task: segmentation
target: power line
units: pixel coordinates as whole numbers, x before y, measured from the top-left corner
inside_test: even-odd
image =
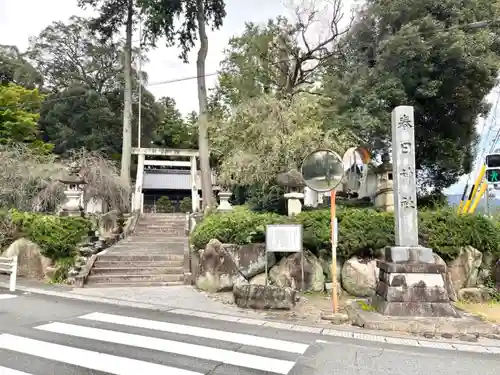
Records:
[[[435,34],[441,32],[445,32],[458,29],[463,29],[476,30],[490,27],[500,21],[500,20],[495,19],[491,20],[486,20],[474,22],[431,30],[418,32],[399,36],[398,39],[406,39],[418,36],[424,36],[427,34]],[[147,84],[146,87],[150,87],[175,83],[193,80],[198,78],[198,75],[193,75],[191,76],[187,76],[174,79],[164,80]],[[44,103],[50,103],[56,101],[60,101],[68,99],[84,97],[89,93],[95,90],[88,90],[87,94],[84,94],[72,96],[67,96],[60,98],[47,99],[42,102]],[[296,58],[289,58],[287,59],[279,60],[276,62],[272,62],[268,65],[274,66],[285,63],[296,61]],[[204,77],[209,77],[219,75],[218,71],[205,74]],[[368,47],[373,45],[373,43],[368,43],[365,45],[361,45],[360,47],[366,46]],[[34,101],[32,102],[26,102],[23,104],[37,104],[39,103]],[[1,108],[10,108],[8,107],[0,107]]]

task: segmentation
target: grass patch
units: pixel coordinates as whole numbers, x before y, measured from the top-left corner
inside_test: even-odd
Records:
[[[375,311],[375,308],[371,305],[369,304],[364,301],[358,301],[358,305],[360,306],[361,310],[366,311]]]
[[[455,303],[456,307],[470,313],[475,315],[484,320],[489,321],[495,323],[500,323],[500,303],[495,301],[484,303],[473,303],[460,301]]]

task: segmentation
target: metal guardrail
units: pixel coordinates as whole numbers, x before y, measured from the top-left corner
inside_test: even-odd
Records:
[[[10,274],[9,289],[13,293],[16,289],[17,269],[18,257],[16,256],[12,257],[0,257],[0,272],[6,273]]]

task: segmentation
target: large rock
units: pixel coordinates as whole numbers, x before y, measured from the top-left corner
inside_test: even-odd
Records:
[[[200,252],[200,261],[198,275],[195,281],[197,288],[211,292],[230,291],[236,283],[240,284],[245,282],[265,271],[265,265],[266,257],[265,244],[257,244],[239,245],[223,244],[217,239],[210,240],[205,249]],[[267,253],[268,268],[275,266],[276,260],[274,253]]]
[[[200,262],[202,266],[199,274],[195,281],[196,285],[199,289],[211,292],[216,292],[228,288],[232,288],[233,284],[228,282],[228,278],[222,277],[221,279],[220,268],[224,260],[222,253],[222,243],[216,239],[210,240],[205,249],[200,252]]]
[[[250,281],[250,284],[255,285],[265,285],[266,283],[266,275],[267,274],[263,273],[253,277]],[[269,281],[268,279],[268,283],[269,285]]]
[[[346,261],[343,266],[341,274],[342,276],[342,285],[346,292],[355,297],[370,297],[375,295],[375,291],[379,276],[379,270],[377,266],[377,259],[364,259],[353,257]]]
[[[498,256],[488,252],[483,253],[482,262],[478,274],[478,278],[477,285],[483,285],[493,278],[496,263],[498,259]]]
[[[40,247],[36,244],[26,239],[22,238],[17,240],[8,247],[2,255],[2,256],[9,257],[18,256],[18,271],[17,275],[20,276],[35,279],[43,279],[46,275],[46,271],[52,263],[50,259],[42,255]]]
[[[233,253],[236,262],[242,275],[247,279],[251,279],[255,276],[265,272],[266,253],[267,255],[267,260],[269,269],[276,264],[276,257],[274,252],[266,252],[266,248],[265,244],[260,243],[256,244],[239,245]]]
[[[291,287],[295,289],[302,289],[302,268],[301,253],[295,253],[281,259],[278,264],[271,268],[269,272],[269,278],[272,282],[274,284],[280,287]],[[322,265],[316,256],[309,251],[304,251],[304,290],[320,292],[324,290],[325,278]]]
[[[291,288],[283,288],[275,286],[251,285],[235,285],[233,291],[235,304],[241,308],[264,309],[290,309],[295,306],[296,296],[296,291]]]
[[[332,282],[332,272],[331,265],[332,259],[331,250],[325,250],[320,250],[318,258],[322,266],[323,272],[325,276],[325,282]],[[341,272],[344,261],[341,257],[337,257],[337,267],[336,271],[337,277],[337,282],[341,284]]]
[[[460,300],[473,303],[483,303],[487,302],[491,300],[491,295],[486,289],[482,288],[463,288],[458,291],[458,296]]]
[[[459,255],[453,260],[448,263],[448,270],[450,274],[454,288],[457,291],[463,288],[473,287],[477,286],[479,270],[482,263],[482,253],[476,249],[470,246],[467,246],[460,249]]]
[[[433,252],[433,256],[435,260],[435,263],[439,265],[443,265],[446,267],[446,271],[444,275],[445,280],[444,281],[446,290],[451,301],[458,301],[457,292],[454,287],[451,276],[446,263],[438,254],[434,253]]]

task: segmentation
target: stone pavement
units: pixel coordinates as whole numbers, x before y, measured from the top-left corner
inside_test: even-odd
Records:
[[[338,337],[397,345],[401,345],[445,350],[500,354],[500,341],[486,338],[479,338],[477,342],[472,343],[455,340],[443,340],[423,339],[402,334],[372,331],[350,326],[316,325],[305,325],[295,322],[265,319],[257,312],[244,310],[228,305],[213,300],[189,286],[167,287],[115,288],[98,288],[94,289],[74,288],[68,286],[44,284],[39,282],[19,279],[17,288],[20,292],[42,294],[85,301],[105,303],[121,306],[150,309],[194,317],[276,328],[280,329],[321,334],[328,338]],[[0,275],[0,288],[8,287],[8,278]]]

